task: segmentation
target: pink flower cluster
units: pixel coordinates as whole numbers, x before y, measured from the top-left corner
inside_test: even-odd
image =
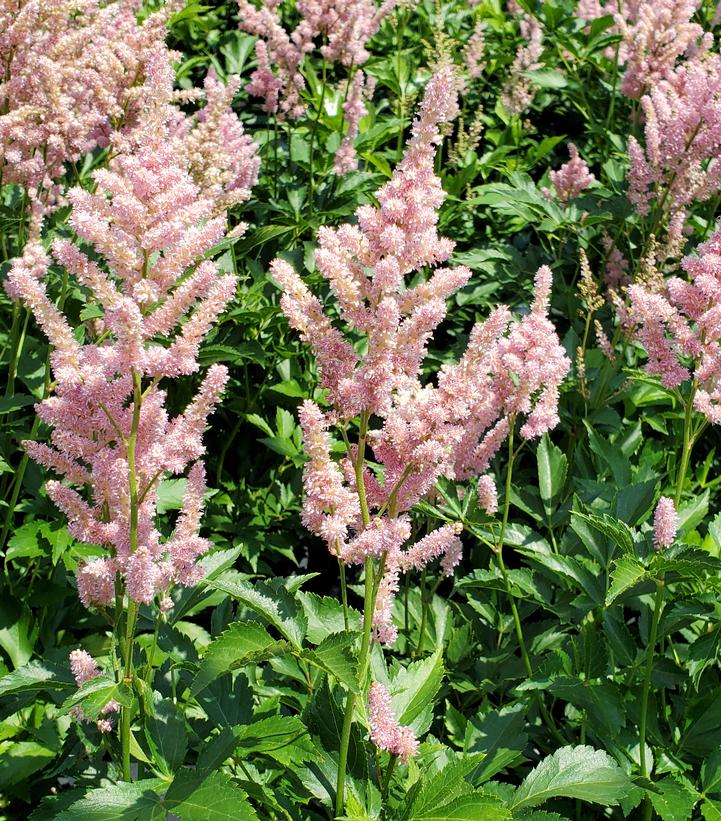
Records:
[[[541,68],[540,58],[543,51],[543,30],[537,19],[524,13],[519,5],[513,0],[509,0],[508,7],[510,12],[518,17],[520,32],[525,44],[518,49],[510,70],[509,76],[501,91],[501,101],[508,114],[520,115],[530,107],[534,96],[531,79],[525,73]]]
[[[666,281],[664,289],[660,292],[639,284],[630,286],[631,320],[635,323],[638,338],[648,354],[647,371],[660,377],[666,387],[674,389],[692,376],[697,387],[694,396],[694,407],[713,424],[721,423],[721,227],[707,241],[698,247],[699,254],[685,257],[682,264],[691,281],[673,277]]]
[[[464,48],[463,53],[463,60],[466,72],[471,79],[478,79],[482,74],[486,65],[484,57],[485,53],[485,31],[483,22],[479,19],[475,25],[474,30]]]
[[[643,96],[641,104],[645,117],[644,131],[645,148],[632,136],[629,140],[629,154],[631,162],[629,173],[629,197],[641,215],[646,215],[655,201],[669,224],[669,234],[674,240],[681,237],[687,208],[692,202],[704,200],[721,190],[721,163],[718,158],[721,147],[721,55],[708,54],[683,64],[655,83],[650,92]]]
[[[51,342],[55,392],[36,407],[39,417],[52,428],[51,443],[26,442],[29,455],[66,481],[48,481],[47,493],[68,517],[70,533],[78,540],[107,548],[111,554],[79,566],[78,589],[85,606],[109,605],[114,598],[116,573],[125,579],[128,594],[134,601],[149,603],[174,583],[193,584],[202,574],[195,560],[209,548],[209,542],[197,535],[203,506],[204,480],[202,432],[228,378],[224,366],[210,367],[197,393],[184,412],[171,420],[165,407],[166,392],[157,386],[162,378],[197,373],[199,344],[236,290],[233,275],[220,275],[214,264],[202,257],[224,235],[225,213],[214,217],[215,203],[201,194],[171,136],[178,111],[156,96],[156,111],[147,111],[141,126],[115,141],[117,152],[107,168],[94,172],[95,192],[74,188],[67,194],[72,206],[70,222],[78,238],[91,246],[104,261],[101,265],[66,238],[54,241],[52,255],[88,294],[88,305],[98,314],[78,336],[47,294],[44,278],[51,261],[38,241],[29,243],[23,256],[14,262],[6,283],[8,294],[26,304]],[[182,474],[191,463],[184,500],[172,537],[164,541],[155,525],[158,485],[167,474]],[[167,69],[167,54],[159,53],[146,67],[146,74],[160,85]]]
[[[0,0],[0,62],[4,75],[0,87],[0,181],[20,184],[28,188],[37,215],[57,202],[60,192],[53,181],[63,173],[63,165],[108,142],[111,130],[134,118],[132,88],[142,80],[143,64],[149,52],[163,45],[167,19],[175,4],[149,16],[141,26],[136,19],[137,3],[130,0],[103,3],[99,0]]]
[[[380,749],[387,751],[405,763],[418,752],[418,741],[413,731],[410,727],[400,725],[392,713],[390,696],[385,686],[377,682],[373,682],[369,690],[368,699],[368,705],[371,741]]]
[[[341,175],[357,169],[358,162],[354,146],[354,141],[358,134],[360,121],[368,112],[364,101],[372,99],[375,86],[375,77],[365,77],[361,70],[356,70],[350,85],[347,98],[343,105],[344,118],[348,125],[347,131],[335,156],[334,163],[334,172]]]
[[[196,115],[182,118],[178,127],[178,149],[187,159],[190,173],[200,190],[202,196],[214,202],[216,211],[226,210],[250,198],[251,189],[257,182],[261,158],[257,155],[258,146],[244,131],[243,125],[230,106],[240,86],[240,77],[236,75],[230,76],[224,85],[211,67],[204,81],[205,104]]]
[[[624,14],[615,14],[616,23],[624,39],[626,58],[626,70],[620,86],[622,93],[636,100],[652,89],[660,80],[669,79],[678,59],[684,55],[693,56],[708,50],[714,37],[691,20],[699,5],[698,0],[640,0],[630,23]]]
[[[331,286],[343,322],[354,337],[365,340],[362,355],[324,313],[322,305],[288,263],[276,259],[270,269],[283,290],[281,308],[315,353],[323,387],[334,410],[325,414],[311,401],[302,405],[301,420],[309,461],[304,474],[305,491],[304,522],[310,530],[325,539],[331,552],[347,562],[360,563],[369,555],[385,561],[375,618],[377,635],[387,641],[396,637],[390,616],[400,574],[441,557],[444,571],[450,573],[461,557],[457,529],[444,526],[403,551],[411,526],[402,514],[433,488],[439,476],[466,478],[483,473],[518,417],[526,417],[520,433],[530,439],[556,425],[559,387],[570,365],[548,316],[552,272],[544,266],[537,274],[535,298],[529,315],[516,322],[507,308],[501,307],[473,329],[465,356],[455,365],[442,368],[435,383],[420,383],[422,362],[433,331],[446,315],[446,298],[469,280],[469,269],[442,266],[452,252],[453,242],[437,234],[438,210],[445,195],[433,170],[435,147],[440,140],[440,126],[456,115],[458,80],[450,67],[443,65],[428,83],[405,155],[388,183],[375,194],[380,206],[363,206],[355,212],[359,224],[319,229],[316,266]],[[383,423],[368,432],[367,442],[381,471],[380,476],[358,463],[358,450],[351,450],[339,465],[330,457],[329,427],[359,417],[377,416]],[[377,517],[364,528],[359,516],[357,476],[360,469],[368,505]],[[430,278],[408,288],[405,276],[426,266],[436,267]],[[489,510],[496,504],[486,479],[483,493]]]
[[[315,39],[322,37],[324,43],[320,50],[322,57],[330,63],[338,63],[347,67],[359,67],[368,60],[367,43],[377,30],[382,20],[395,7],[397,0],[386,0],[377,8],[373,0],[298,0],[295,9],[300,19],[290,34],[283,26],[280,0],[262,0],[259,9],[249,0],[238,0],[240,29],[258,37],[255,49],[257,66],[246,89],[250,94],[264,98],[264,109],[269,112],[276,112],[283,118],[297,119],[306,111],[301,96],[306,84],[300,69],[304,56],[316,48]]]
[[[557,170],[552,170],[549,175],[557,197],[562,202],[566,202],[577,197],[585,190],[592,185],[595,179],[584,159],[580,157],[577,147],[572,143],[568,143],[570,159]],[[553,193],[546,188],[542,190],[546,197],[550,199]]]
[[[100,676],[101,672],[97,664],[87,651],[80,649],[75,649],[69,655],[69,660],[71,671],[78,687]],[[106,716],[120,711],[120,706],[115,700],[111,700],[101,709],[101,714]],[[111,732],[113,727],[111,720],[107,718],[102,718],[97,721],[97,728],[104,733]],[[79,721],[86,720],[81,707],[77,706],[70,711],[72,716]]]
[[[674,502],[670,497],[661,497],[658,502],[654,515],[653,525],[654,529],[654,543],[657,550],[662,548],[671,546],[675,540],[678,528],[678,517]]]

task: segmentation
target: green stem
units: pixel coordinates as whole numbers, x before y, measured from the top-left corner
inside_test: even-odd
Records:
[[[516,635],[523,662],[529,679],[533,678],[533,668],[527,648],[520,617],[512,591],[510,579],[503,558],[503,548],[505,532],[507,526],[510,504],[513,465],[515,456],[514,449],[514,436],[515,420],[513,416],[509,421],[508,453],[509,457],[505,488],[505,494],[501,527],[498,542],[494,551],[497,565],[502,576],[508,599],[511,608]],[[534,691],[541,715],[549,732],[556,742],[563,746],[567,744],[567,740],[562,736],[547,708],[540,692]]]
[[[365,559],[363,628],[359,661],[358,690],[362,692],[368,671],[372,624],[377,588],[375,583],[372,558]],[[345,711],[340,743],[336,787],[335,816],[343,816],[345,804],[345,779],[351,728],[357,697],[355,693],[347,692]],[[362,524],[364,528],[369,524],[370,518],[365,489],[363,471],[369,416],[365,411],[360,417],[358,448],[355,461],[356,484],[361,512]]]
[[[340,576],[340,581],[344,621],[344,628],[347,632],[349,629],[349,613],[346,576],[345,569],[345,565],[342,559],[338,557],[339,572]]]
[[[327,84],[326,63],[323,59],[322,72],[322,84],[320,101],[311,132],[309,152],[309,171],[310,175],[309,186],[309,211],[312,216],[314,205],[313,201],[314,197],[315,184],[314,173],[315,141],[318,124],[323,111]]]
[[[424,644],[425,630],[427,618],[427,607],[426,574],[426,570],[424,567],[421,577],[421,622],[419,630],[419,637],[415,655],[420,655]]]
[[[367,674],[369,663],[369,655],[374,603],[374,591],[373,562],[371,558],[367,558],[365,562],[365,579],[363,629],[359,662],[358,689],[362,691]],[[337,775],[335,813],[337,817],[343,815],[345,804],[345,779],[351,728],[357,697],[356,693],[348,692],[341,736]]]
[[[140,375],[134,368],[132,372],[133,384],[133,411],[130,434],[127,440],[127,453],[130,506],[129,539],[130,555],[138,549],[138,510],[139,506],[138,489],[138,481],[136,465],[136,448],[142,402],[142,388]],[[133,676],[133,648],[139,607],[136,602],[129,598],[125,618],[125,634],[123,668],[123,680],[126,685],[132,686]],[[130,760],[130,745],[132,714],[132,707],[122,707],[120,735],[122,759],[123,780],[131,781]]]
[[[646,741],[648,706],[650,688],[653,669],[654,653],[657,640],[658,627],[663,606],[664,588],[664,581],[662,577],[656,580],[656,592],[654,602],[654,610],[647,648],[647,653],[645,673],[643,685],[639,731],[639,745],[640,767],[641,776],[646,779],[650,776],[646,761]],[[652,817],[653,809],[650,801],[647,797],[644,808],[644,821]]]
[[[692,435],[692,425],[693,401],[697,386],[696,379],[692,384],[690,393],[685,405],[683,444],[681,459],[678,467],[675,492],[675,506],[678,507],[682,496],[684,483],[690,460],[691,453],[694,443],[694,438]]]

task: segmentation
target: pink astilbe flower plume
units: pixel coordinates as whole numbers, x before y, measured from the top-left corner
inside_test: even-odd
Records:
[[[678,528],[678,517],[674,501],[668,497],[661,497],[658,502],[654,515],[653,525],[654,529],[654,544],[657,550],[671,546],[675,540]]]
[[[566,202],[577,197],[585,190],[592,185],[595,179],[584,159],[580,157],[577,147],[572,143],[568,143],[570,159],[557,170],[552,170],[549,176],[554,188],[556,197],[562,202]],[[543,189],[544,195],[550,199],[553,195],[549,189]]]
[[[25,301],[52,345],[51,362],[55,380],[55,392],[36,406],[39,417],[51,428],[50,444],[25,443],[29,454],[61,478],[47,482],[47,494],[68,517],[69,532],[80,541],[105,547],[107,555],[85,562],[78,569],[79,595],[86,606],[111,604],[117,574],[125,581],[129,597],[147,604],[174,584],[191,584],[201,575],[195,560],[209,548],[209,541],[198,537],[204,485],[202,432],[227,380],[227,369],[217,364],[208,369],[197,394],[183,413],[171,420],[165,405],[166,393],[159,385],[161,378],[196,373],[200,342],[235,291],[235,277],[222,274],[203,256],[224,234],[225,217],[192,179],[189,159],[176,150],[172,135],[178,113],[161,96],[136,130],[113,136],[117,152],[106,168],[95,171],[95,192],[74,188],[67,195],[72,205],[71,224],[78,238],[91,246],[104,261],[98,264],[67,239],[54,242],[51,255],[84,288],[102,315],[79,343],[69,322],[49,298],[43,277],[51,261],[38,243],[29,243],[22,258],[14,261],[5,286],[11,296]],[[172,536],[165,541],[156,527],[157,487],[165,476],[184,473],[190,464],[186,496]],[[146,76],[160,87],[167,68],[167,54],[160,53],[146,65]]]
[[[394,641],[393,605],[401,574],[439,560],[443,573],[450,575],[461,559],[460,527],[446,524],[410,546],[410,520],[404,514],[434,487],[439,477],[462,478],[482,474],[517,419],[525,418],[521,434],[531,439],[556,424],[559,387],[570,365],[548,318],[551,272],[546,267],[538,270],[535,298],[529,315],[517,322],[504,306],[473,329],[465,356],[455,365],[443,366],[435,383],[421,381],[422,362],[434,331],[446,314],[446,299],[470,279],[468,268],[445,266],[454,243],[437,233],[438,213],[445,195],[433,166],[442,126],[456,115],[459,80],[450,66],[442,64],[427,85],[403,159],[388,182],[375,194],[379,206],[365,205],[356,210],[357,223],[319,229],[315,265],[330,285],[340,316],[340,324],[330,320],[321,303],[287,262],[276,260],[270,270],[283,291],[281,306],[290,323],[313,350],[319,366],[319,377],[333,410],[325,413],[313,402],[304,402],[300,415],[308,461],[304,474],[305,499],[303,521],[311,531],[325,540],[331,553],[351,565],[377,560],[382,568],[374,616],[375,637],[382,642]],[[360,446],[349,446],[347,457],[338,464],[331,457],[329,428],[360,418],[363,432]],[[497,504],[486,477],[483,481],[489,512]],[[431,273],[409,285],[405,278],[427,267]],[[363,458],[370,451],[379,471],[371,471]],[[379,421],[367,429],[371,416]]]
[[[378,682],[373,682],[368,692],[368,707],[371,739],[377,747],[399,757],[402,763],[406,763],[418,752],[418,741],[412,729],[408,727],[400,725],[397,719],[393,716],[390,695],[384,685]]]
[[[541,67],[540,58],[543,52],[543,30],[540,23],[534,16],[526,14],[514,0],[509,0],[508,7],[510,12],[518,17],[520,33],[525,43],[518,49],[510,70],[509,76],[501,91],[501,100],[505,109],[511,114],[521,115],[531,106],[534,95],[531,79],[527,76],[526,72],[537,70]]]
[[[357,68],[364,64],[369,56],[366,46],[371,37],[375,34],[383,18],[393,10],[398,0],[386,0],[378,7],[373,0],[298,0],[294,8],[300,18],[290,33],[284,27],[281,17],[279,0],[261,0],[259,8],[250,0],[238,0],[240,29],[258,37],[255,48],[257,66],[246,89],[250,94],[264,98],[264,109],[270,113],[277,113],[280,118],[298,119],[306,110],[301,96],[305,88],[305,80],[300,70],[304,57],[316,49],[318,40],[322,38],[323,44],[319,49],[321,56],[330,63]]]
[[[689,379],[693,380],[694,408],[715,425],[721,421],[721,229],[719,227],[709,240],[698,247],[698,255],[685,256],[682,265],[689,278],[670,277],[659,291],[638,283],[629,287],[631,307],[630,318],[635,327],[637,338],[645,348],[649,358],[646,368],[651,373],[658,376],[667,388],[676,388]]]
[[[64,171],[64,165],[99,147],[107,146],[112,130],[132,121],[138,113],[133,94],[135,86],[143,80],[143,66],[150,52],[164,45],[168,18],[178,4],[170,3],[140,24],[137,20],[138,3],[133,0],[102,2],[98,0],[0,0],[0,63],[3,67],[3,79],[0,83],[0,180],[24,185],[28,190],[36,218],[61,201],[62,190],[56,181]]]
[[[693,202],[706,200],[721,190],[721,163],[718,158],[721,151],[721,55],[708,54],[696,59],[688,61],[655,83],[651,91],[642,97],[641,105],[644,116],[644,147],[632,135],[628,147],[630,162],[628,196],[640,215],[647,215],[653,205],[667,224],[670,237],[680,242],[688,208]]]
[[[621,83],[622,93],[636,100],[650,90],[661,80],[668,79],[675,67],[677,61],[682,55],[691,56],[707,51],[714,39],[710,33],[705,34],[700,24],[690,22],[699,5],[698,0],[641,0],[634,12],[631,22],[624,14],[616,12],[614,16],[624,41],[624,55],[626,59],[626,70]]]
[[[355,170],[358,166],[358,161],[354,145],[354,141],[358,134],[360,121],[368,112],[364,101],[372,99],[376,79],[372,77],[365,77],[361,70],[357,70],[354,75],[349,87],[347,98],[343,105],[344,118],[347,123],[347,131],[335,156],[334,163],[334,172],[340,175]]]

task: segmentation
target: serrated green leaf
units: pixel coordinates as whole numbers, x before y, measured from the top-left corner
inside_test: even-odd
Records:
[[[477,765],[483,757],[483,754],[460,756],[432,775],[423,779],[420,790],[412,801],[411,805],[404,810],[404,814],[409,812],[409,817],[423,814],[431,811],[466,793],[472,792],[472,785],[464,779]]]
[[[132,691],[128,685],[123,682],[117,682],[109,676],[101,675],[84,684],[64,702],[62,709],[66,713],[75,706],[81,706],[84,716],[91,720],[97,719],[103,708],[112,700],[123,706],[131,706],[133,699]]]
[[[648,791],[647,794],[654,808],[663,821],[687,821],[691,818],[695,804],[701,796],[689,783],[684,783],[672,777],[666,777],[655,783],[656,788],[660,789],[660,793]]]
[[[356,641],[357,634],[346,632],[331,634],[312,650],[303,650],[298,656],[334,677],[338,681],[343,684],[353,693],[359,693],[358,680],[358,664],[357,657],[352,649]]]
[[[701,807],[702,814],[705,821],[721,821],[721,801],[717,801],[706,798]]]
[[[275,640],[262,625],[255,622],[236,622],[210,644],[203,658],[196,676],[191,686],[191,695],[196,696],[219,676],[248,664],[255,663],[289,651],[290,647],[287,642]]]
[[[481,821],[510,821],[512,817],[511,811],[495,796],[478,792],[461,796],[442,806],[419,814],[414,813],[408,821]]]
[[[149,819],[160,804],[159,790],[164,787],[164,782],[158,779],[146,779],[134,782],[125,782],[90,790],[57,816],[56,821],[137,821]]]
[[[391,680],[390,693],[394,712],[401,724],[411,726],[417,735],[427,732],[432,719],[434,699],[441,685],[444,669],[441,652],[438,650],[427,658],[410,664],[405,668],[399,667],[391,671]]]
[[[300,651],[307,626],[305,615],[289,592],[279,584],[273,586],[269,583],[258,583],[254,585],[244,581],[219,578],[206,581],[206,586],[223,591],[263,617]]]
[[[234,730],[236,756],[247,757],[261,754],[272,758],[284,767],[289,767],[305,762],[317,760],[319,756],[308,730],[298,716],[282,716],[278,715],[264,718],[250,724],[238,726]]]
[[[611,584],[607,593],[605,603],[607,607],[611,606],[621,595],[635,586],[648,577],[648,573],[642,564],[638,560],[628,556],[624,556],[617,561],[611,573]]]
[[[511,805],[513,810],[539,805],[552,798],[561,797],[574,798],[607,806],[616,805],[628,792],[632,785],[626,774],[607,753],[587,746],[567,746],[560,749],[543,760],[524,780],[514,795]]]
[[[329,596],[320,596],[316,594],[300,591],[297,596],[303,607],[308,621],[307,633],[306,637],[308,641],[314,644],[318,644],[331,634],[342,632],[345,628],[344,614],[342,604],[336,599]],[[356,610],[351,608],[349,612],[349,629],[360,624],[360,613]]]
[[[13,694],[45,691],[49,692],[75,689],[76,685],[71,673],[67,664],[59,664],[49,661],[40,662],[34,661],[0,678],[0,698]]]
[[[579,511],[571,511],[572,517],[581,519],[607,537],[613,544],[621,549],[625,553],[630,553],[633,549],[633,533],[629,527],[624,523],[612,518],[606,514],[599,516],[591,514],[587,514]]]
[[[187,747],[187,736],[184,721],[177,707],[171,699],[164,699],[154,705],[153,714],[146,717],[145,726],[145,735],[155,763],[163,773],[170,775],[182,765]]]
[[[254,809],[247,800],[247,795],[240,787],[233,783],[228,775],[218,772],[207,776],[184,770],[177,774],[164,799],[164,806],[184,821],[257,821],[258,817]]]

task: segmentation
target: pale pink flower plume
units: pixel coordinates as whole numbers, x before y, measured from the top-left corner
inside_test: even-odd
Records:
[[[476,79],[480,77],[485,69],[486,63],[484,58],[485,54],[485,32],[483,22],[479,19],[476,23],[474,29],[463,50],[463,62],[468,76],[472,79]]]
[[[721,227],[707,241],[699,246],[698,254],[685,257],[681,265],[689,276],[688,280],[671,277],[660,292],[639,284],[630,286],[631,319],[635,324],[638,339],[644,347],[649,358],[646,368],[651,373],[658,376],[666,387],[675,388],[691,377],[698,383],[694,398],[694,407],[714,425],[721,421]]]
[[[485,474],[479,478],[477,488],[478,504],[487,514],[492,515],[496,513],[498,508],[498,498],[496,484],[494,478],[489,474]]]
[[[595,177],[589,170],[587,163],[579,154],[577,147],[572,143],[568,143],[570,159],[557,170],[552,170],[549,175],[554,188],[556,197],[564,203],[577,197],[594,183]],[[549,199],[553,196],[549,189],[543,189],[544,195]]]
[[[395,7],[397,0],[386,0],[378,7],[373,0],[298,0],[294,7],[301,19],[290,33],[284,27],[281,17],[279,0],[262,0],[260,7],[256,7],[250,0],[238,0],[240,29],[258,37],[255,49],[257,66],[246,89],[251,95],[264,97],[264,109],[270,113],[277,113],[280,119],[297,119],[306,111],[302,97],[306,82],[300,69],[304,57],[317,48],[317,41],[322,40],[323,44],[319,49],[321,56],[330,63],[357,68],[366,62],[369,55],[366,46],[379,27],[381,22]]]
[[[654,533],[654,544],[657,550],[659,550],[664,547],[670,547],[676,539],[678,527],[678,517],[674,501],[668,497],[661,497],[658,502],[655,510],[653,523]]]
[[[51,250],[55,261],[88,293],[102,315],[78,342],[68,321],[47,295],[44,279],[50,260],[38,242],[29,242],[22,257],[13,263],[5,285],[10,296],[26,303],[50,341],[55,390],[35,408],[41,420],[51,428],[50,445],[26,442],[28,454],[66,481],[48,481],[47,494],[67,516],[69,533],[80,542],[104,546],[109,554],[79,565],[77,589],[85,606],[111,605],[116,574],[124,577],[130,597],[147,604],[174,584],[193,584],[200,576],[196,560],[211,544],[198,536],[204,486],[202,432],[227,380],[227,370],[218,364],[210,367],[195,397],[182,414],[171,419],[165,406],[166,393],[157,385],[162,378],[197,373],[200,343],[235,291],[235,277],[220,274],[215,265],[202,257],[224,236],[225,214],[214,215],[214,201],[202,196],[172,138],[179,112],[170,105],[173,78],[166,51],[157,51],[145,66],[147,100],[155,101],[137,128],[113,137],[116,153],[106,168],[94,172],[95,192],[74,188],[67,194],[73,209],[69,221],[79,239],[92,246],[105,263],[102,267],[67,239],[56,239]],[[165,541],[156,527],[157,486],[165,476],[183,474],[191,464],[186,494],[173,537]],[[131,543],[129,440],[136,403],[133,374],[143,392],[134,451],[138,501],[137,550]]]
[[[205,104],[195,116],[184,118],[178,127],[178,149],[187,159],[190,173],[202,196],[214,201],[216,213],[246,201],[250,197],[251,189],[257,182],[261,158],[257,155],[258,146],[244,130],[242,123],[231,107],[234,98],[240,86],[240,77],[236,75],[229,76],[226,84],[222,84],[211,66],[204,82]]]
[[[360,120],[368,113],[365,102],[371,99],[375,88],[375,78],[365,76],[361,70],[357,70],[353,76],[346,100],[343,105],[344,119],[348,126],[347,131],[334,158],[334,173],[341,175],[354,170],[358,167],[358,161],[353,141],[358,137]]]
[[[707,200],[721,190],[721,163],[718,158],[721,151],[721,55],[709,54],[686,62],[655,83],[650,91],[641,98],[641,106],[644,116],[644,147],[631,135],[628,146],[630,161],[628,196],[640,215],[647,215],[653,206],[661,210],[661,215],[668,224],[669,236],[681,242],[687,210],[692,203]]]
[[[131,122],[138,113],[133,92],[149,53],[164,44],[167,20],[178,3],[171,3],[139,24],[136,17],[137,3],[126,0],[106,3],[98,0],[0,0],[0,60],[4,67],[4,77],[0,87],[0,175],[5,183],[14,182],[27,187],[38,231],[37,221],[44,211],[62,203],[62,190],[56,181],[64,172],[64,165],[99,147],[107,147],[112,129]]]
[[[518,19],[521,36],[525,42],[518,50],[511,66],[509,76],[501,91],[501,101],[508,114],[520,115],[529,108],[533,100],[534,94],[532,80],[526,76],[526,72],[534,71],[541,68],[540,58],[543,52],[543,30],[538,20],[533,16],[527,15],[514,0],[510,0],[508,4],[509,11]]]
[[[417,753],[419,743],[415,735],[410,727],[402,726],[393,715],[390,696],[385,686],[377,682],[373,682],[369,690],[368,699],[368,705],[371,741],[379,748],[399,757],[402,763],[407,763],[409,759]]]
[[[655,87],[659,81],[669,79],[676,65],[677,60],[683,56],[694,56],[708,50],[713,42],[713,36],[691,20],[699,5],[698,0],[641,0],[631,22],[624,14],[615,13],[614,17],[624,40],[626,56],[626,69],[620,88],[622,93],[636,100]]]
[[[462,478],[483,474],[516,420],[526,417],[520,433],[529,439],[556,425],[559,387],[570,365],[548,316],[551,281],[550,268],[538,269],[531,312],[518,322],[504,305],[472,330],[466,353],[456,365],[443,366],[435,384],[420,382],[422,364],[431,335],[446,314],[446,298],[464,285],[471,274],[465,267],[444,267],[454,243],[438,235],[437,223],[444,192],[434,172],[435,147],[441,139],[440,126],[456,115],[458,80],[450,66],[442,66],[428,83],[404,158],[388,182],[375,195],[380,206],[363,206],[356,211],[358,224],[319,229],[315,264],[332,289],[344,328],[364,343],[362,355],[324,311],[322,304],[287,262],[275,260],[270,270],[283,291],[280,307],[316,355],[321,383],[334,410],[324,414],[313,402],[303,403],[300,415],[309,460],[304,473],[305,499],[303,521],[310,530],[325,540],[331,553],[347,563],[362,563],[369,557],[385,561],[373,623],[379,641],[394,641],[393,604],[401,573],[422,568],[437,558],[448,576],[460,561],[462,549],[456,526],[445,525],[409,546],[410,526],[404,514],[434,487],[439,477]],[[376,516],[367,526],[361,525],[355,465],[359,453],[354,446],[340,464],[331,459],[328,429],[361,415],[381,420],[369,430],[366,443],[380,469],[378,474],[361,465],[369,511]],[[425,267],[435,268],[428,278],[407,286],[406,276]],[[488,496],[489,508],[498,503]]]

